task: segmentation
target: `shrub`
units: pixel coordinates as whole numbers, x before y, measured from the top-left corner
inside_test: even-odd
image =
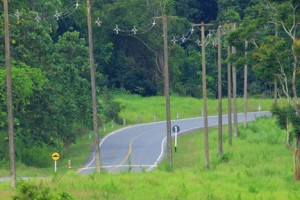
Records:
[[[74,198],[69,194],[65,192],[57,193],[59,194],[54,194],[54,192],[51,192],[49,188],[47,187],[45,187],[41,184],[38,186],[30,184],[25,182],[21,182],[19,186],[18,184],[18,190],[16,195],[11,198],[14,200],[26,200],[30,199],[39,200],[74,200]]]

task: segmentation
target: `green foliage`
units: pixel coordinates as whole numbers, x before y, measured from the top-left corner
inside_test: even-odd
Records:
[[[39,147],[41,146],[32,146],[29,148],[25,146],[21,143],[20,142],[16,142],[16,160],[28,166],[33,166],[39,168],[45,168],[50,166],[53,165],[53,161],[51,159],[51,155],[53,152],[53,148],[45,146]],[[57,151],[60,152],[62,151]]]
[[[290,105],[282,107],[274,107],[272,110],[273,116],[274,114],[277,118],[278,126],[279,124],[280,128],[290,131],[289,129],[289,125],[291,125],[292,130],[291,132],[294,136],[298,138],[300,135],[300,116],[297,115],[295,108]]]
[[[99,109],[100,119],[102,122],[104,124],[112,120],[117,123],[120,124],[122,123],[122,119],[120,118],[119,114],[122,110],[122,107],[119,102],[115,101],[113,98],[113,97],[106,87],[105,86],[100,97],[100,107]]]
[[[156,18],[156,26],[152,27],[153,18],[165,14],[174,16],[168,19],[170,88],[172,94],[198,97],[202,96],[200,48],[193,40],[200,36],[198,30],[182,45],[171,45],[170,39],[175,35],[182,35],[191,28],[191,22],[196,23],[218,20],[227,31],[228,38],[222,37],[222,68],[226,67],[225,60],[237,64],[238,82],[238,96],[242,95],[242,67],[245,63],[254,68],[249,70],[249,94],[270,96],[272,88],[271,83],[276,77],[284,87],[286,78],[286,94],[289,95],[291,90],[287,91],[291,86],[292,68],[294,61],[293,53],[299,57],[299,32],[297,25],[293,31],[294,42],[284,29],[283,23],[289,31],[295,18],[295,24],[299,23],[299,7],[293,12],[291,5],[295,6],[300,2],[293,0],[278,1],[256,0],[247,1],[239,0],[198,1],[194,0],[154,0],[106,1],[93,2],[93,21],[99,18],[103,23],[100,28],[93,22],[94,44],[98,91],[100,95],[105,85],[108,89],[123,89],[144,96],[163,95],[163,45],[161,20]],[[9,3],[10,17],[10,29],[13,84],[14,116],[16,141],[27,147],[44,147],[42,146],[60,147],[62,143],[65,148],[76,142],[81,127],[90,128],[92,124],[91,111],[90,78],[86,20],[86,7],[82,2],[74,13],[69,13],[58,20],[53,16],[57,13],[73,6],[74,0],[61,0],[27,1],[21,0]],[[0,157],[7,151],[6,123],[7,119],[6,111],[5,72],[3,63],[0,69],[0,141],[3,147],[0,151]],[[119,123],[123,113],[122,106],[106,93],[99,101],[100,120],[106,121],[114,119]],[[209,45],[206,48],[208,97],[217,97],[217,73],[216,50]],[[3,30],[0,28],[0,61],[5,64],[4,39]],[[237,54],[225,59],[228,43],[237,47]],[[239,22],[237,31],[229,32],[227,20]],[[126,36],[113,32],[116,24],[120,29],[128,31]],[[134,26],[139,30],[146,26],[142,34],[135,35],[130,31]],[[223,69],[223,93],[226,93],[226,73]],[[244,41],[249,40],[248,56],[245,57]],[[135,121],[142,118],[144,112],[132,114]],[[275,35],[274,22],[278,22],[278,39]],[[153,109],[161,119],[164,115],[161,110]],[[42,20],[39,24],[35,19],[38,13]],[[3,27],[3,13],[0,13],[0,23]],[[153,112],[146,119],[153,118]],[[20,18],[15,15],[18,9]],[[283,87],[278,93],[283,94]],[[181,113],[186,114],[183,107]]]
[[[43,87],[47,80],[45,76],[41,70],[39,69],[32,68],[23,63],[18,64],[20,65],[14,66],[12,67],[12,71],[13,91],[14,89],[13,97],[15,108],[18,111],[24,111],[25,107],[30,104],[30,97],[32,97],[36,91],[40,91]],[[6,92],[4,92],[6,89],[6,82],[5,84],[6,76],[6,70],[4,70],[0,69],[0,90],[3,91],[0,95],[0,98],[2,102],[6,102]]]
[[[288,128],[289,123],[291,123],[292,119],[296,116],[295,111],[295,109],[290,105],[282,107],[274,106],[273,105],[272,111],[271,109],[273,116],[274,114],[277,118],[277,122],[280,128],[283,129],[287,130]]]
[[[30,184],[25,182],[20,182],[22,183],[18,184],[18,192],[14,197],[13,195],[13,200],[26,200],[30,199],[39,200],[74,200],[74,198],[69,194],[65,192],[62,192],[58,194],[55,194],[55,192],[51,192],[49,188],[50,187],[44,187],[42,183],[38,186]]]

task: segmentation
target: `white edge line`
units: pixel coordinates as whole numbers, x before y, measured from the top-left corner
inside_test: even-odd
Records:
[[[110,133],[111,134],[106,135],[101,141],[99,145],[100,148],[101,146],[106,139],[111,136],[125,129],[127,129],[133,126],[128,126]],[[93,158],[94,159],[92,159],[90,163],[89,163],[83,167],[77,170],[77,173],[79,173],[84,170],[92,168],[90,167],[95,160],[95,152]]]
[[[164,138],[161,144],[161,152],[159,156],[153,166],[146,170],[146,171],[150,171],[151,170],[155,167],[156,167],[158,163],[161,159],[164,153],[164,144],[167,138],[168,137],[164,137]]]
[[[161,121],[157,122],[153,122],[142,124],[130,126],[117,130],[109,134],[102,139],[99,145],[100,148],[101,146],[106,139],[111,136],[118,133],[119,132],[132,127],[136,126],[140,126],[147,125],[153,123],[165,123],[165,121]],[[167,138],[168,137],[165,137],[162,142],[161,145],[161,152],[158,158],[154,164],[146,171],[149,171],[153,169],[153,168],[157,166],[157,165],[160,161],[164,153],[164,144]],[[84,170],[91,168],[90,165],[94,162],[95,158],[95,155],[92,160],[89,164],[84,167],[77,170],[77,173],[79,173]],[[195,118],[190,118],[171,120],[174,121],[181,121],[193,119],[202,118],[204,117],[193,117]],[[261,111],[257,112],[247,112],[247,114],[254,113],[261,113],[268,114],[271,112],[267,111]],[[196,129],[200,129],[198,128],[194,128],[186,130],[182,132],[181,133],[181,134]],[[208,118],[212,118],[217,116],[208,116]],[[224,116],[228,116],[228,114],[223,114],[222,117]],[[240,114],[244,114],[242,113],[237,113]]]
[[[148,169],[145,171],[149,171],[152,170],[155,166],[156,168],[161,159],[164,154],[164,144],[167,138],[168,137],[164,137],[164,138],[161,144],[161,152],[155,163]],[[179,133],[181,134],[186,133],[192,131],[196,129],[201,129],[201,127],[197,127],[189,129],[188,129],[181,132]],[[261,113],[268,114],[271,112],[267,111],[261,111],[259,112],[249,112],[246,114],[253,113],[251,114],[256,113],[260,114]],[[194,118],[180,119],[182,120],[193,119],[202,118],[204,117],[198,117]],[[212,118],[217,116],[208,116],[208,118]],[[227,114],[223,114],[225,115],[221,115],[223,116],[227,116]],[[181,121],[179,120],[173,120],[176,121]],[[244,113],[240,113],[238,114],[242,114]],[[260,115],[263,116],[265,115]]]

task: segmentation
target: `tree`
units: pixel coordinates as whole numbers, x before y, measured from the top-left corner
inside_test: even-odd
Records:
[[[287,106],[283,107],[275,107],[272,109],[272,113],[275,117],[276,116],[279,127],[286,130],[286,144],[288,148],[293,154],[293,158],[294,176],[295,180],[300,181],[300,118],[297,114],[295,108],[290,105]],[[291,145],[291,135],[295,137],[295,145]]]

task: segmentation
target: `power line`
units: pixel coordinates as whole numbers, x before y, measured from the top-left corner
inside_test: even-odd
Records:
[[[52,12],[48,12],[41,10],[43,9],[37,10],[31,10],[17,9],[14,14],[11,14],[11,17],[13,17],[17,19],[18,20],[23,19],[34,20],[38,23],[42,22],[44,20],[48,20],[52,19],[59,20],[67,17],[77,11],[80,5],[77,0],[76,2],[71,3],[64,8],[60,9],[56,9],[56,10]],[[35,13],[35,17],[34,18],[27,15],[28,12],[32,12]]]

